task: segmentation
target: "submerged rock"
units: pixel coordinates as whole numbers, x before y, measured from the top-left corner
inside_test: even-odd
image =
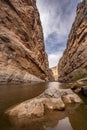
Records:
[[[50,87],[43,92],[42,94],[37,97],[30,100],[28,100],[12,108],[9,108],[5,113],[10,120],[14,122],[18,119],[19,120],[21,119],[22,121],[22,118],[26,118],[31,119],[34,117],[42,117],[45,113],[45,111],[46,109],[51,110],[64,110],[67,103],[82,103],[82,101],[79,96],[74,93],[71,89],[59,89],[58,87],[52,86],[54,87]]]
[[[65,106],[61,98],[55,99],[57,98],[34,98],[34,99],[26,101],[18,105],[13,108],[9,109],[4,113],[9,115],[9,116],[14,118],[14,117],[18,118],[22,118],[24,117],[28,118],[35,117],[40,117],[44,115],[45,110],[45,108],[48,109],[56,110],[54,109],[58,110],[62,110],[66,107]]]

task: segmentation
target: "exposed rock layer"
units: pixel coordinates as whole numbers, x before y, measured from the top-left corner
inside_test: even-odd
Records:
[[[55,81],[59,80],[58,79],[58,66],[53,67],[51,68],[52,74],[54,78]]]
[[[75,20],[72,26],[71,31],[69,35],[67,46],[67,47],[64,53],[62,58],[60,59],[58,67],[59,80],[62,81],[70,81],[79,79],[87,76],[87,0],[83,0],[83,2],[79,3],[77,7],[77,11]]]
[[[47,55],[45,51],[43,36],[42,28],[38,11],[36,5],[36,1],[34,0],[0,0],[0,45],[0,82],[27,82],[32,80],[37,81],[38,81],[41,79],[48,80],[49,78],[48,60]]]

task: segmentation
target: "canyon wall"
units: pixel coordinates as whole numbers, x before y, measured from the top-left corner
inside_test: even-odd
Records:
[[[87,0],[83,0],[82,2],[78,4],[77,8],[76,17],[71,29],[68,39],[67,46],[62,58],[60,59],[58,67],[58,71],[59,81],[67,81],[71,82],[69,81],[74,81],[84,77],[87,77]]]
[[[54,81],[58,81],[58,66],[53,67],[51,68],[52,74],[54,78]]]
[[[44,43],[43,32],[40,19],[39,13],[36,6],[36,0],[0,0],[0,82],[25,82],[36,81],[49,80],[49,76],[48,59],[47,55],[45,51]]]

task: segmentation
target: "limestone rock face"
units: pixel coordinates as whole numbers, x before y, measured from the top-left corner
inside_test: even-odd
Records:
[[[83,0],[83,2],[79,3],[77,7],[77,10],[76,17],[71,29],[68,40],[67,47],[64,53],[62,58],[60,59],[58,67],[59,80],[62,81],[68,81],[77,80],[79,79],[87,76],[87,0]]]
[[[52,74],[54,78],[55,81],[59,80],[58,79],[58,66],[53,67],[51,68]]]
[[[36,6],[36,0],[0,0],[0,45],[0,82],[26,82],[34,80],[35,81],[40,81],[40,79],[47,80],[49,79],[48,59],[45,50],[44,44],[42,27],[41,25],[39,13]]]

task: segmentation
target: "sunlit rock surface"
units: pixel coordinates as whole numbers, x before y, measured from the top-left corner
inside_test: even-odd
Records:
[[[58,81],[58,66],[53,67],[51,68],[52,74],[54,78],[55,81]]]
[[[36,6],[36,0],[0,0],[0,82],[21,82],[38,81],[45,80],[49,80],[48,57],[45,51],[44,43],[43,34],[40,18],[39,13]]]
[[[68,38],[67,47],[64,53],[62,58],[60,59],[58,67],[59,80],[65,82],[65,81],[69,82],[71,81],[75,81],[81,78],[87,77],[87,0],[83,0],[82,2],[78,4],[77,8],[76,17],[71,29],[70,33]]]

